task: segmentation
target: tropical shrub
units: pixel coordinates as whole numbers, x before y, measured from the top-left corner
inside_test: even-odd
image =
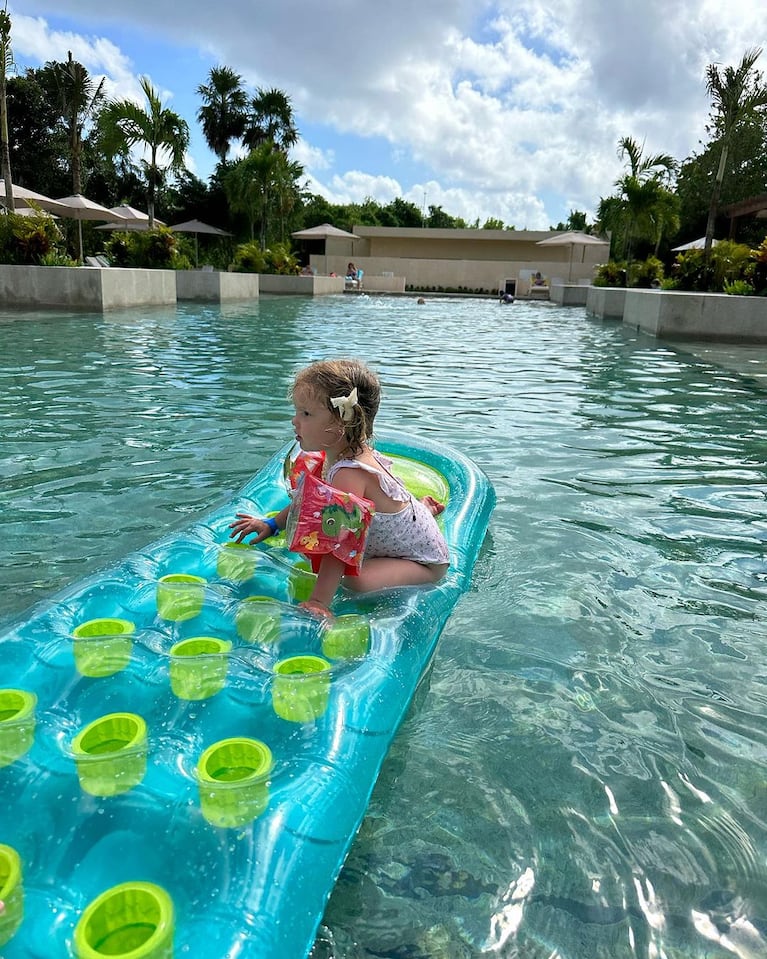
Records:
[[[264,254],[266,262],[266,269],[260,272],[287,275],[294,275],[298,270],[298,260],[291,251],[289,245],[285,243],[275,243],[265,250]]]
[[[267,272],[266,268],[267,264],[265,251],[262,250],[258,242],[252,241],[250,242],[241,244],[236,247],[234,255],[233,267],[235,272],[262,273]]]
[[[753,269],[753,253],[747,245],[728,240],[722,240],[712,250],[711,262],[713,274],[713,291],[725,290],[725,283],[731,283],[741,280],[748,280]]]
[[[631,267],[630,285],[641,288],[649,288],[655,285],[659,286],[664,278],[664,267],[662,261],[656,257],[650,256],[646,260],[634,262]]]
[[[63,255],[63,238],[53,218],[41,212],[28,217],[10,212],[0,216],[0,262],[19,265],[41,265],[44,258],[50,254]],[[62,249],[58,250],[58,244],[62,244]]]
[[[299,262],[287,243],[276,243],[263,250],[259,243],[254,241],[237,245],[234,255],[233,268],[235,272],[242,272],[266,274],[295,275],[300,271]]]
[[[672,268],[672,275],[674,283],[674,288],[687,291],[706,291],[710,284],[711,270],[706,268],[704,253],[703,249],[692,249],[678,253]]]
[[[74,267],[78,266],[78,262],[70,257],[67,253],[62,252],[58,249],[52,249],[41,257],[39,265],[46,266],[61,266]]]
[[[167,269],[181,270],[191,269],[192,265],[187,255],[180,251],[176,235],[167,228],[159,227],[152,231],[115,232],[105,244],[105,251],[113,265],[123,267]]]
[[[711,249],[710,261],[707,266],[703,249],[694,249],[680,252],[671,271],[676,284],[675,288],[686,291],[721,292],[725,290],[725,284],[743,280],[750,283],[754,268],[754,259],[752,251],[745,245],[724,239]]]
[[[758,248],[752,251],[752,266],[750,279],[755,291],[760,295],[767,295],[767,237],[766,236]]]
[[[753,285],[745,280],[735,280],[733,281],[725,281],[724,286],[724,292],[730,295],[753,295],[755,291]]]
[[[602,287],[614,287],[618,286],[622,287],[626,285],[626,263],[610,260],[608,263],[602,264],[597,267],[593,278],[592,285]]]

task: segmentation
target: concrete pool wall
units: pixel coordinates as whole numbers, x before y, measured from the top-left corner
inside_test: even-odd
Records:
[[[662,339],[727,342],[734,343],[767,343],[767,298],[726,294],[597,287],[591,286],[588,291],[586,305],[587,311],[603,319],[619,319],[626,325]]]
[[[174,305],[178,301],[220,302],[257,299],[261,293],[318,296],[344,293],[346,284],[343,277],[270,275],[199,270],[180,271],[153,269],[78,267],[60,267],[0,265],[0,307],[27,309],[54,307],[91,311],[100,311],[149,305]],[[404,293],[405,277],[365,277],[362,287],[354,292]]]
[[[41,307],[61,307],[99,311],[147,305],[176,304],[176,283],[174,271],[169,270],[80,267],[61,267],[2,265],[0,269],[0,306],[30,309]]]
[[[258,298],[260,291],[259,274],[198,270],[175,271],[176,295],[178,300],[210,301],[217,302]]]

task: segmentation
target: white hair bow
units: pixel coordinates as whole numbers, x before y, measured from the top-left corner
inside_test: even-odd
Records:
[[[332,407],[338,410],[342,421],[347,422],[351,421],[354,415],[353,410],[358,404],[358,394],[356,386],[348,396],[342,396],[331,398],[330,401]]]

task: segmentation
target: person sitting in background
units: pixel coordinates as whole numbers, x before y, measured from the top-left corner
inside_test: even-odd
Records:
[[[314,271],[310,265],[306,263],[300,271],[300,275],[309,276],[314,276]]]
[[[353,262],[349,262],[347,267],[347,271],[345,279],[350,280],[357,281],[357,269]]]
[[[532,282],[532,285],[537,286],[545,286],[545,281],[540,272],[541,271],[537,271],[534,275]]]

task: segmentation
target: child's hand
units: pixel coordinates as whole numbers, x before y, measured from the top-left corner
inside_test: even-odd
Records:
[[[237,513],[235,522],[229,525],[229,529],[232,530],[229,537],[234,539],[238,542],[242,542],[245,537],[256,532],[257,535],[255,539],[250,542],[257,543],[272,535],[272,528],[261,518],[244,513]]]
[[[333,615],[329,608],[324,604],[316,600],[307,600],[299,604],[299,608],[303,609],[315,616],[332,619]]]

